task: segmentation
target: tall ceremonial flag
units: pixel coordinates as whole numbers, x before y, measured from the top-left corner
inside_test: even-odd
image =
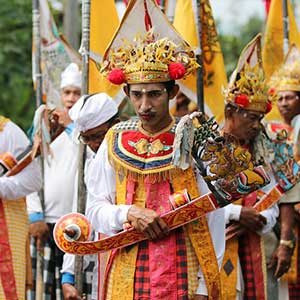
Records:
[[[90,23],[90,53],[89,76],[89,94],[100,92],[105,92],[115,99],[120,90],[120,86],[113,85],[105,78],[100,73],[97,66],[94,62],[101,63],[103,54],[104,54],[105,50],[112,38],[119,25],[119,20],[114,0],[99,1],[97,0],[91,0]]]
[[[283,13],[282,0],[272,0],[271,3],[268,17],[266,27],[264,38],[264,43],[262,53],[263,64],[267,80],[271,78],[270,77],[279,67],[283,62],[284,57],[283,42],[284,38],[283,19]],[[300,48],[300,37],[290,0],[286,0],[288,9],[289,29],[289,44],[295,43]],[[267,120],[280,120],[280,115],[275,104],[271,112],[267,116]]]
[[[283,32],[283,17],[282,0],[272,0],[271,2],[269,14],[267,21],[265,33],[264,38],[264,44],[262,52],[263,58],[263,64],[267,79],[274,73],[283,62],[284,57],[283,46],[283,41],[284,37]],[[289,28],[289,44],[295,43],[299,48],[300,44],[300,37],[290,0],[286,0],[288,8]]]
[[[201,20],[202,39],[201,41],[203,65],[204,97],[205,113],[210,116],[214,115],[218,123],[224,121],[224,98],[222,94],[222,87],[226,88],[227,80],[223,57],[220,44],[218,40],[215,24],[209,0],[201,0],[201,8],[200,12]],[[197,5],[196,0],[178,0],[176,6],[174,21],[174,26],[187,42],[199,52],[199,39],[197,27],[197,20],[196,9]],[[197,104],[197,83],[196,74],[190,76],[186,79],[180,81],[181,90],[192,100]]]
[[[55,23],[50,11],[47,0],[39,0],[40,14],[40,25],[41,47],[41,66],[42,74],[43,96],[43,101],[56,106],[57,108],[61,106],[60,88],[61,74],[68,64],[74,62],[81,66],[81,58],[78,52],[73,49],[67,42],[62,35],[59,34]],[[34,57],[34,45],[32,56]],[[35,68],[33,63],[33,65],[33,71]]]

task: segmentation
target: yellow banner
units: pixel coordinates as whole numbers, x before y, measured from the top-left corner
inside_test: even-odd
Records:
[[[93,56],[93,52],[98,57],[103,55],[107,46],[111,40],[119,24],[119,20],[114,0],[108,0],[104,1],[92,0],[91,3],[90,28],[90,46],[91,56]],[[89,93],[105,92],[113,97],[117,94],[120,88],[119,86],[116,86],[107,81],[99,72],[94,62],[90,61],[89,68]]]
[[[201,15],[202,45],[203,60],[204,92],[205,112],[210,116],[214,115],[219,123],[224,120],[224,98],[222,94],[222,86],[226,88],[227,80],[222,51],[219,43],[212,11],[209,0],[201,0]],[[195,14],[196,8],[196,1],[190,0],[178,0],[176,6],[174,22],[174,26],[178,31],[190,45],[196,48],[199,47],[197,25],[196,26],[197,18]],[[193,101],[197,103],[197,93],[196,74],[190,76],[185,80],[181,80],[182,89]]]
[[[278,69],[283,62],[284,57],[283,46],[284,33],[283,32],[283,17],[282,0],[272,0],[271,3],[265,33],[264,40],[264,44],[262,52],[263,64],[265,72],[267,79]],[[289,21],[289,44],[295,43],[300,48],[300,37],[294,15],[292,7],[290,0],[287,0]],[[267,116],[267,120],[280,120],[280,114],[275,103],[271,112]]]

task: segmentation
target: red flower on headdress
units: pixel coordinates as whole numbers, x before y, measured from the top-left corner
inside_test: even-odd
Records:
[[[276,93],[276,89],[273,87],[271,87],[268,92],[270,96],[271,95],[274,95]]]
[[[247,107],[249,104],[249,99],[247,95],[245,94],[242,94],[238,95],[235,99],[235,104],[237,104],[242,107]]]
[[[266,114],[270,112],[272,109],[272,105],[271,101],[268,101],[266,107],[266,113],[265,111]]]
[[[110,82],[114,84],[119,85],[125,82],[125,76],[122,70],[120,69],[114,69],[108,74],[107,78]]]
[[[183,78],[186,72],[185,66],[181,63],[171,63],[168,67],[168,69],[171,81],[172,80],[177,80]]]

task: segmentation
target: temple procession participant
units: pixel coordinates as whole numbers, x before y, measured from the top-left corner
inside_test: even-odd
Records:
[[[240,225],[243,230],[242,234],[239,238],[235,237],[227,240],[226,249],[222,271],[222,282],[226,299],[263,299],[274,300],[285,299],[281,288],[279,292],[278,279],[289,269],[291,251],[289,247],[292,237],[293,214],[288,215],[293,203],[300,201],[297,195],[300,186],[295,186],[290,190],[279,200],[281,233],[279,232],[277,238],[272,230],[279,214],[277,204],[264,211],[260,212],[253,207],[263,194],[269,193],[278,181],[278,177],[273,172],[276,162],[273,157],[275,145],[267,135],[264,127],[261,122],[263,118],[271,109],[272,101],[276,100],[276,95],[269,92],[262,68],[260,46],[260,34],[247,47],[242,54],[237,67],[232,76],[228,87],[225,91],[225,116],[224,137],[228,142],[232,142],[249,149],[253,156],[253,164],[264,164],[274,182],[260,190],[245,197],[238,204],[231,204],[225,207],[227,222],[232,221]]]
[[[293,150],[294,156],[300,164],[300,147],[299,149],[300,141],[300,52],[296,45],[292,45],[289,50],[283,64],[273,75],[270,81],[270,85],[274,92],[278,94],[277,106],[284,122],[272,122],[268,124],[269,131],[276,132],[284,130],[288,133],[288,140],[293,146]],[[289,300],[300,299],[300,248],[299,239],[300,235],[299,224],[299,209],[297,204],[295,208],[297,215],[296,219],[297,223],[295,228],[296,238],[296,244],[294,254],[292,261],[292,265],[287,275],[289,282]],[[298,201],[300,201],[300,194],[298,197]]]
[[[68,112],[81,96],[81,72],[76,64],[72,63],[61,73],[61,98],[63,110],[56,109],[55,113],[58,123],[66,129],[51,143],[51,149],[53,157],[48,164],[46,157],[44,160],[44,202],[43,206],[37,193],[33,194],[27,197],[28,211],[30,217],[31,251],[33,269],[35,272],[37,259],[37,251],[42,251],[44,259],[44,271],[43,281],[45,297],[55,297],[56,300],[62,299],[61,277],[60,271],[63,261],[63,252],[60,251],[55,244],[52,235],[52,231],[56,221],[63,215],[72,211],[73,203],[77,203],[77,190],[78,144],[72,137],[74,126],[69,116]],[[32,292],[28,295],[29,299],[35,299],[35,290],[33,286]]]
[[[109,96],[104,93],[101,93],[90,96],[82,96],[75,105],[70,109],[69,113],[70,117],[74,124],[76,130],[80,133],[78,137],[80,142],[86,144],[90,150],[88,153],[85,165],[85,173],[87,172],[90,162],[93,158],[102,142],[108,129],[119,121],[118,116],[118,108],[116,104]],[[64,298],[66,300],[77,300],[80,295],[74,286],[74,274],[75,256],[70,254],[65,254],[62,270],[62,283]],[[101,269],[100,267],[98,270],[98,262],[103,260],[103,255],[95,256],[97,255],[84,256],[84,270],[86,275],[88,269],[90,260],[94,261],[95,267],[92,274],[93,278],[92,293],[91,295],[87,295],[87,299],[98,300],[98,291],[100,283],[98,281],[101,277],[97,276]],[[83,289],[84,292],[87,289]]]
[[[113,235],[122,229],[126,222],[140,232],[144,233],[148,239],[135,245],[112,251],[107,264],[102,298],[107,300],[160,299],[220,299],[220,285],[219,270],[224,250],[224,211],[219,210],[199,219],[198,221],[170,232],[168,227],[159,215],[170,210],[169,196],[172,192],[187,188],[192,198],[208,190],[198,190],[198,183],[192,168],[186,170],[176,169],[172,163],[173,143],[177,121],[169,114],[169,101],[179,92],[174,80],[186,76],[197,67],[194,54],[164,17],[154,2],[148,1],[150,16],[147,9],[141,1],[132,1],[130,6],[104,58],[103,70],[109,80],[116,84],[126,83],[124,90],[132,102],[138,118],[116,124],[108,133],[90,166],[87,178],[88,198],[87,215],[96,231],[109,235]],[[144,27],[143,20],[140,16],[145,12],[146,26],[155,22],[158,31],[152,30],[140,35],[133,41],[135,34],[132,29]]]
[[[26,206],[25,196],[40,189],[42,182],[40,169],[37,162],[33,161],[24,169],[15,175],[8,177],[2,176],[0,180],[0,234],[1,246],[0,255],[1,259],[0,264],[0,299],[14,299],[25,300],[26,289],[32,284],[32,280],[29,247],[29,224]],[[20,128],[8,119],[0,116],[0,161],[2,174],[3,168],[9,169],[16,163],[15,159],[27,149],[29,142],[26,136]]]

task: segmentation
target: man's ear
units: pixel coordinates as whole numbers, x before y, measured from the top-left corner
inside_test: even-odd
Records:
[[[129,90],[128,85],[124,85],[123,88],[124,91],[127,96],[128,98],[129,96]]]
[[[172,89],[169,93],[169,99],[173,99],[177,94],[179,90],[179,86],[176,84],[175,84]]]

